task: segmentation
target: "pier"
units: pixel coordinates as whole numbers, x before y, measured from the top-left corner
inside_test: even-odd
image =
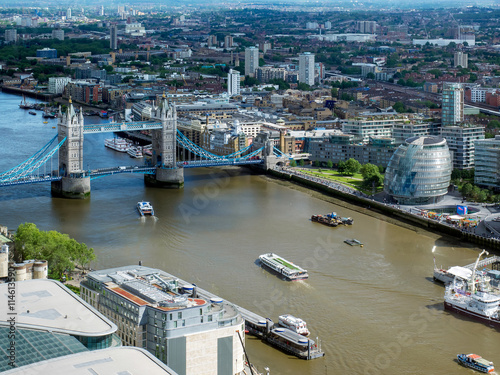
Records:
[[[246,330],[251,334],[262,339],[271,345],[280,349],[299,358],[307,360],[323,357],[325,354],[321,348],[321,343],[308,338],[290,330],[277,325],[269,318],[265,318],[258,315],[229,301],[223,299],[224,301],[235,306],[245,321]],[[193,292],[193,296],[200,296],[208,300],[218,299],[222,298],[200,288],[195,285]],[[169,274],[168,275],[178,280],[179,288],[194,285],[173,275]]]

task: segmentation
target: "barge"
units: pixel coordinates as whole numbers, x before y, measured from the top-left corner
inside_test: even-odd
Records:
[[[301,268],[293,263],[288,261],[274,253],[267,253],[259,256],[259,259],[262,265],[269,269],[271,271],[283,277],[288,281],[303,280],[308,278],[307,270]]]
[[[353,223],[353,219],[349,217],[338,217],[336,213],[334,212],[324,215],[312,215],[311,217],[311,221],[320,223],[328,226],[335,227],[339,225],[352,225]]]

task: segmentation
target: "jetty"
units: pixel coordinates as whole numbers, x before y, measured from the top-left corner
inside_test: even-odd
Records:
[[[454,277],[459,277],[465,279],[469,278],[475,266],[475,262],[464,266],[454,266],[447,270],[446,269],[434,267],[434,271],[433,278],[446,284],[446,283],[453,282]],[[494,270],[500,271],[500,256],[493,256],[478,262],[477,267],[478,269],[485,268],[490,268]]]
[[[245,321],[245,327],[248,333],[260,338],[271,345],[278,348],[283,351],[302,359],[308,360],[322,357],[326,354],[322,351],[320,341],[316,342],[291,330],[276,325],[270,318],[265,318],[218,296],[200,288],[193,284],[183,280],[173,275],[169,274],[168,275],[178,280],[178,284],[181,289],[184,286],[194,286],[193,293],[194,296],[199,296],[208,300],[214,300],[221,299],[230,304],[235,306]]]

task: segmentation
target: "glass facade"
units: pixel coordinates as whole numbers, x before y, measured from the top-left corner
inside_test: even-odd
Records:
[[[464,97],[464,92],[461,84],[455,83],[445,83],[443,88],[442,97],[442,126],[447,126],[454,125],[463,121]]]
[[[384,190],[401,204],[416,204],[435,203],[446,194],[450,183],[452,167],[450,154],[445,138],[429,136],[427,137],[415,137],[407,139],[405,144],[401,145],[393,155],[386,170],[384,185]]]
[[[496,135],[495,139],[475,140],[475,184],[482,186],[495,188],[496,189],[500,188],[500,136]]]

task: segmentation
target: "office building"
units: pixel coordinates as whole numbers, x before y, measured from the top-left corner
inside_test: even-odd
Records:
[[[456,125],[464,120],[463,108],[464,110],[464,92],[463,88],[461,84],[453,83],[446,83],[443,85],[442,100],[442,127],[447,126]]]
[[[39,375],[51,373],[49,375],[65,375],[70,374],[74,375],[107,374],[127,375],[134,374],[161,375],[177,375],[174,371],[143,349],[132,347],[115,347],[111,348],[93,351],[88,351],[45,360],[28,365],[9,370],[1,374],[6,375]]]
[[[257,68],[259,67],[259,49],[253,46],[245,49],[245,75],[253,77]]]
[[[64,40],[64,30],[60,29],[54,29],[56,30],[52,30],[52,39]]]
[[[71,8],[68,8],[66,12],[66,17],[67,19],[71,19],[72,17],[72,15]]]
[[[117,333],[125,345],[137,346],[145,349],[166,364],[180,375],[215,374],[243,374],[244,350],[240,337],[244,341],[244,320],[234,306],[214,296],[209,300],[198,297],[195,286],[183,282],[161,270],[140,266],[127,266],[111,269],[90,272],[81,284],[81,297],[118,325]]]
[[[474,143],[475,151],[475,166],[474,183],[477,185],[497,190],[500,189],[500,135],[496,135],[495,138],[491,139],[476,140]]]
[[[469,54],[458,51],[454,53],[454,66],[456,67],[460,66],[463,68],[468,68],[468,55]]]
[[[391,138],[393,126],[396,124],[404,122],[405,119],[401,117],[390,115],[381,115],[379,116],[373,115],[371,116],[362,116],[353,118],[348,120],[342,124],[342,131],[345,133],[354,135],[356,141],[360,142],[367,143],[371,137]]]
[[[310,86],[313,86],[315,82],[315,55],[308,52],[306,52],[299,55],[299,83],[305,83]]]
[[[55,280],[37,279],[38,280],[19,281],[15,283],[16,333],[15,343],[16,347],[15,361],[17,366],[23,366],[42,361],[77,353],[97,350],[122,345],[119,339],[115,334],[117,326],[61,283]],[[0,372],[13,368],[8,364],[9,358],[7,352],[8,346],[0,345]],[[6,338],[10,329],[10,324],[6,317],[0,320],[0,336]],[[0,295],[4,296],[8,295],[9,283],[0,284]],[[51,370],[44,373],[53,373]]]
[[[400,145],[391,158],[386,170],[384,182],[384,191],[388,194],[400,204],[426,204],[438,202],[447,193],[451,178],[452,165],[451,161],[451,157],[446,140],[440,137],[430,136],[414,137],[406,140],[405,144]]]
[[[229,97],[235,96],[240,94],[240,72],[232,69],[231,68],[228,74],[227,88]]]
[[[36,57],[39,57],[48,59],[52,59],[57,58],[57,50],[55,49],[48,48],[44,48],[36,51]]]
[[[63,93],[66,86],[71,80],[71,78],[67,77],[51,77],[49,78],[48,87],[48,92],[54,94],[61,94]]]
[[[266,83],[274,79],[280,79],[286,82],[287,72],[285,68],[276,68],[268,66],[264,66],[256,69],[255,76],[259,81],[259,82]]]
[[[116,50],[118,47],[117,31],[117,27],[116,25],[112,25],[111,27],[110,25],[110,47],[111,49]]]
[[[6,43],[17,42],[17,30],[15,29],[6,29],[5,32],[5,41]]]
[[[468,124],[464,124],[459,126],[447,126],[441,128],[441,136],[446,139],[450,151],[452,155],[453,164],[453,168],[462,169],[467,169],[474,168],[474,156],[475,152],[474,147],[475,140],[481,140],[485,138],[484,133],[484,127]]]

